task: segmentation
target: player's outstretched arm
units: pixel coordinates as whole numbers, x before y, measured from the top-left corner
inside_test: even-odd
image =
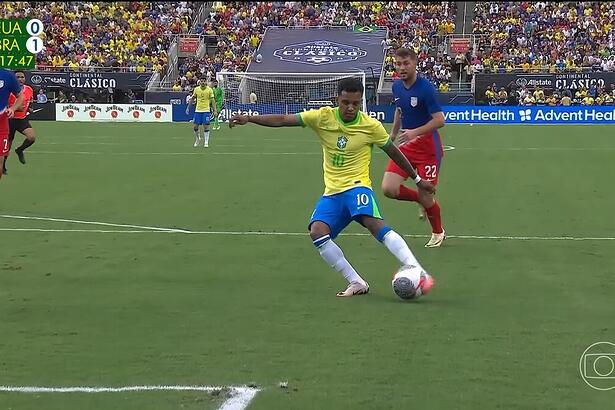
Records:
[[[248,122],[268,127],[282,127],[301,126],[302,124],[297,114],[268,114],[266,115],[251,116],[245,115],[234,115],[229,122],[230,129],[236,125],[243,125],[248,123]]]
[[[427,191],[431,193],[435,193],[435,187],[431,183],[420,178],[411,164],[405,156],[401,152],[397,146],[390,141],[382,147],[382,150],[400,167],[407,172],[411,179],[413,179],[417,186],[418,187]]]

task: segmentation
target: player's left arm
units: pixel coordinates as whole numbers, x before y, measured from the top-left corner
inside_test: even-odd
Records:
[[[418,187],[427,191],[431,193],[435,193],[435,187],[428,181],[421,179],[418,175],[416,171],[406,157],[393,142],[394,141],[390,140],[383,146],[381,148],[389,157],[412,178]]]
[[[297,114],[268,114],[266,115],[259,115],[255,116],[247,115],[234,115],[229,122],[229,127],[232,128],[236,125],[246,125],[248,122],[267,127],[280,127],[301,126],[302,124]]]
[[[418,187],[431,193],[435,193],[435,188],[431,183],[420,178],[410,162],[394,143],[392,139],[390,138],[382,124],[378,122],[372,133],[372,143],[379,147],[401,168],[408,173],[408,174],[414,181]]]

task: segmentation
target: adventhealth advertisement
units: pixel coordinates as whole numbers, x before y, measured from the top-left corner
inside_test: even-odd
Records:
[[[78,104],[65,103],[67,104],[56,104],[55,108],[57,121],[77,121],[98,122],[102,121],[109,122],[173,122],[171,105],[159,104]]]
[[[504,106],[500,107],[478,106],[446,106],[444,109],[445,117],[448,123],[496,124],[615,124],[615,106],[610,106],[535,106]]]
[[[553,106],[444,106],[443,109],[447,123],[452,124],[615,124],[615,106]],[[226,108],[222,110],[220,117],[221,121],[226,121],[235,114],[255,115],[289,113],[299,112],[310,109],[304,105],[295,104],[286,106],[273,104],[227,104]],[[384,123],[392,123],[394,116],[394,105],[368,105],[368,115]],[[191,121],[193,113],[185,114],[186,104],[173,105],[173,121]]]

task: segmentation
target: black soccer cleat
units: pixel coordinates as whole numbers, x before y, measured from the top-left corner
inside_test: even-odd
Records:
[[[26,162],[24,154],[22,150],[16,149],[15,148],[15,152],[17,155],[19,160],[22,164],[26,164]]]

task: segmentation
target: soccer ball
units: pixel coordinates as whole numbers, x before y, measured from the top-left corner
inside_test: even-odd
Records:
[[[417,299],[421,296],[428,293],[433,285],[433,280],[431,276],[420,267],[410,266],[402,266],[394,275],[392,281],[392,286],[393,290],[397,296],[404,300]]]

